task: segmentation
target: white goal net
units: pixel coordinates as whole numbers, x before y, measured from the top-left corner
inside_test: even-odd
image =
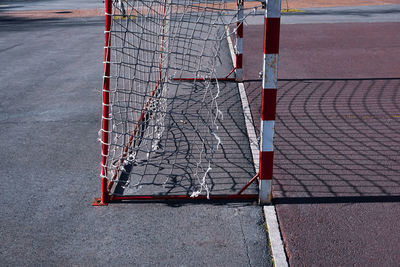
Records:
[[[103,145],[107,146],[102,176],[108,180],[109,190],[115,195],[150,194],[185,194],[195,197],[199,195],[209,195],[211,191],[220,192],[236,190],[254,175],[251,154],[246,136],[237,85],[219,79],[232,75],[232,64],[226,39],[228,35],[235,36],[239,11],[235,2],[228,2],[221,0],[118,0],[112,2],[111,22],[107,47],[110,61],[109,87],[109,101],[103,104],[109,108],[108,127],[101,130],[101,135],[107,134],[107,141],[102,139]]]

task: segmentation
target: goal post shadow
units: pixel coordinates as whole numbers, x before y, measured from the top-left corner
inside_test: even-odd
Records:
[[[237,193],[231,194],[213,194],[209,192],[205,181],[212,162],[213,155],[204,157],[208,160],[208,168],[201,160],[203,153],[212,152],[219,147],[220,138],[216,133],[217,126],[214,121],[219,120],[220,112],[216,99],[220,93],[218,83],[229,82],[241,82],[243,78],[242,64],[243,60],[242,51],[244,4],[241,0],[237,1],[235,39],[235,48],[230,41],[230,33],[227,37],[234,67],[224,76],[218,78],[214,76],[217,71],[213,71],[211,76],[204,76],[204,71],[198,69],[194,73],[196,77],[167,77],[168,73],[164,66],[172,56],[186,58],[185,47],[175,55],[167,53],[175,48],[170,47],[176,37],[170,34],[174,32],[172,27],[174,14],[171,13],[172,0],[165,0],[162,5],[149,8],[135,5],[125,1],[126,7],[117,5],[110,0],[105,1],[106,10],[103,98],[103,110],[101,135],[102,149],[102,169],[101,173],[102,187],[101,197],[94,200],[93,206],[104,206],[114,202],[130,201],[195,200],[212,200],[253,201],[258,200],[260,204],[271,204],[272,186],[273,146],[276,94],[279,41],[280,9],[280,0],[266,1],[264,43],[264,55],[262,93],[262,115],[261,140],[258,159],[254,158],[255,151],[252,151],[254,161],[259,159],[259,171],[241,187]],[[142,153],[143,146],[155,146],[158,141],[150,140],[147,128],[151,128],[153,138],[161,138],[165,133],[157,128],[165,127],[164,122],[157,126],[158,121],[165,120],[167,107],[154,107],[154,103],[164,102],[163,106],[168,104],[164,83],[174,83],[172,82],[217,83],[218,93],[210,91],[212,96],[209,100],[212,105],[202,104],[205,112],[211,114],[208,137],[198,137],[205,145],[200,150],[200,162],[196,163],[201,172],[195,173],[201,186],[198,194],[176,194],[154,195],[150,194],[136,195],[123,195],[123,188],[129,184],[130,174],[135,164],[138,153]],[[131,88],[136,81],[130,81],[124,75],[131,70],[136,73],[154,72],[153,76],[154,82],[146,82],[154,87],[148,97],[142,97],[142,108],[138,109],[140,116],[134,119],[134,129],[118,136],[115,131],[119,122],[113,112],[119,109],[125,109],[119,113],[135,108],[123,106],[123,102],[115,104],[115,99],[126,93],[118,87],[127,84]],[[147,37],[146,41],[157,43],[153,38],[159,38],[162,49],[153,51],[151,46],[142,50],[154,54],[152,59],[146,55],[141,58],[145,62],[159,58],[159,65],[152,63],[147,67],[139,68],[140,62],[127,53],[128,48],[112,46],[112,39],[119,44],[127,44],[133,46],[134,51],[141,51],[141,47],[136,45],[137,36],[133,34],[132,40],[127,36],[128,21],[125,25],[122,20],[138,20],[142,19],[140,27],[142,35]],[[201,34],[207,34],[204,24],[212,22],[207,16],[213,17],[217,6],[202,6],[198,4],[190,8],[196,11],[201,10],[208,15],[202,18]],[[116,90],[109,86],[114,74],[111,68],[116,65],[119,69]],[[151,27],[146,24],[148,19],[155,23],[157,14],[158,32],[146,32]],[[259,185],[259,192],[254,194],[244,193],[256,181]],[[119,138],[125,140],[128,135],[129,142],[123,141],[125,145],[113,144],[114,140]],[[113,31],[113,17],[120,19],[117,30]],[[118,160],[112,160],[111,154],[117,151],[122,155]],[[200,37],[192,35],[187,35],[195,41],[202,41]],[[117,36],[116,32],[125,30],[125,37]],[[196,45],[189,42],[185,45],[193,46],[196,53]],[[154,152],[154,148],[148,148],[148,155]],[[127,125],[132,125],[132,121],[128,121]],[[200,15],[196,14],[197,23]],[[111,59],[112,55],[119,59]],[[184,23],[190,24],[191,20]],[[126,115],[131,118],[136,116]],[[131,148],[133,142],[135,148]],[[213,136],[216,140],[211,141]]]

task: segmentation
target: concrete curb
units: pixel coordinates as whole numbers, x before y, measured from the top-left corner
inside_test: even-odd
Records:
[[[281,235],[279,228],[278,220],[276,214],[275,208],[272,204],[271,206],[264,206],[263,209],[267,227],[267,232],[270,244],[272,259],[275,267],[287,267],[289,266],[285,252]],[[243,82],[238,82],[238,89],[240,94],[245,120],[246,128],[249,138],[250,145],[252,153],[255,170],[258,170],[259,166],[259,146],[255,131],[254,124],[252,119],[251,112],[244,86]],[[236,66],[235,62],[236,58],[234,49],[232,41],[227,29],[226,28],[228,45],[230,50],[233,66]],[[260,86],[261,89],[261,83]]]

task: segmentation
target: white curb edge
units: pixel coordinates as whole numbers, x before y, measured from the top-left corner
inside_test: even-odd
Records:
[[[263,209],[267,227],[267,232],[270,244],[273,263],[275,267],[287,267],[289,266],[285,252],[281,235],[278,221],[274,205],[270,205],[268,206],[264,206]],[[238,86],[245,120],[246,128],[248,134],[253,158],[254,166],[256,172],[259,168],[259,143],[256,135],[255,130],[247,97],[243,83],[239,81]],[[233,45],[232,40],[230,36],[228,27],[226,27],[227,40],[231,56],[232,61],[234,67],[236,64],[236,59]]]

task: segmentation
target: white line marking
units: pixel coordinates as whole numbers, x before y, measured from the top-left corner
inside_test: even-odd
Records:
[[[239,82],[238,85],[243,111],[245,120],[246,128],[249,139],[255,170],[257,173],[259,169],[259,142],[257,138],[252,117],[251,112],[248,101],[243,82]],[[230,35],[228,33],[229,29],[226,27],[228,45],[230,50],[232,62],[234,67],[236,64],[236,57]],[[261,93],[261,87],[260,90]]]
[[[272,204],[269,206],[264,206],[263,208],[268,230],[267,232],[271,246],[272,257],[274,262],[275,267],[289,267],[284,249],[275,208]],[[253,121],[251,115],[247,97],[244,86],[242,82],[238,83],[238,87],[241,99],[244,114],[247,132],[249,137],[250,145],[252,151],[253,159],[255,170],[259,170],[259,146],[257,138],[255,132]],[[229,34],[229,29],[226,27],[228,45],[230,50],[232,62],[234,67],[236,64],[236,58],[231,38]],[[260,87],[260,92],[262,90]]]
[[[275,207],[271,205],[272,206],[264,206],[264,212],[269,235],[269,238],[274,261],[274,265],[277,267],[289,267],[287,260],[283,245],[283,240],[282,242],[281,234],[279,229],[279,225],[276,214]]]

